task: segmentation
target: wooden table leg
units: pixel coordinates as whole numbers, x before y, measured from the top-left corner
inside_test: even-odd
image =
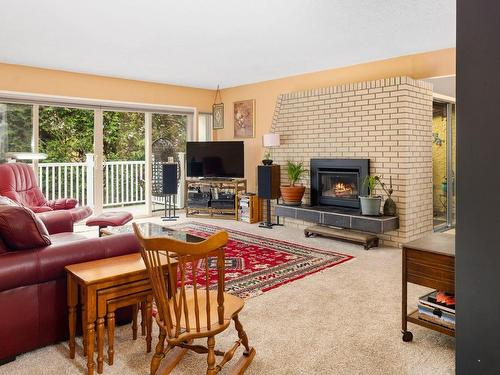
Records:
[[[138,304],[134,304],[132,307],[133,318],[132,322],[132,326],[133,340],[136,340],[137,338],[138,324],[137,325],[138,313]]]
[[[87,348],[87,365],[88,375],[94,375],[94,360],[95,332],[96,310],[96,290],[94,286],[87,286],[85,293],[86,301],[85,306],[86,310],[86,314]]]
[[[107,310],[107,302],[105,296],[98,294],[97,301],[97,347],[98,351],[97,360],[97,371],[100,375],[103,371],[104,349],[104,323]]]
[[[146,335],[146,303],[143,301],[140,302],[141,318],[141,335],[144,336]]]
[[[109,365],[113,365],[114,359],[114,342],[115,320],[115,316],[114,309],[112,312],[108,307],[107,318],[108,342],[108,361]]]
[[[98,317],[97,322],[97,347],[98,351],[97,360],[97,371],[100,375],[103,371],[103,362],[104,340],[104,317]]]
[[[153,299],[152,295],[148,295],[148,296],[146,300],[146,337],[147,349],[147,353],[151,353],[152,333],[152,303]]]
[[[76,320],[76,306],[78,302],[78,285],[69,273],[67,275],[67,293],[68,313],[69,335],[69,340],[70,358],[73,359],[75,358],[75,342]]]
[[[407,287],[407,266],[406,251],[403,247],[402,254],[402,334],[403,334],[402,338],[404,342],[412,341],[413,335],[407,328]]]
[[[80,289],[81,312],[82,337],[83,356],[87,356],[87,329],[86,325],[87,319],[86,314],[86,310],[85,306],[86,302],[85,288],[82,286]]]

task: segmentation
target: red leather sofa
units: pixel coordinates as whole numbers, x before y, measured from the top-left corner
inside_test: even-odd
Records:
[[[75,223],[89,217],[92,213],[92,209],[87,206],[78,206],[78,201],[72,198],[63,198],[55,200],[47,200],[39,188],[37,182],[34,171],[29,165],[22,163],[4,163],[0,165],[0,195],[7,197],[23,206],[30,208],[35,213],[63,210],[67,210],[71,215]]]
[[[139,244],[133,234],[120,234],[99,238],[87,238],[79,234],[73,233],[73,223],[71,213],[65,210],[35,215],[24,207],[4,205],[0,204],[0,364],[14,359],[18,354],[67,339],[68,333],[66,294],[66,277],[64,269],[66,265],[132,253],[139,250]],[[27,242],[31,235],[46,243],[42,246],[37,245],[30,248]],[[17,249],[10,248],[8,243],[13,244]],[[26,248],[19,249],[21,243]]]

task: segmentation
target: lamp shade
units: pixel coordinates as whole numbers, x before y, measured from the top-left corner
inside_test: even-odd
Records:
[[[273,133],[263,134],[263,146],[265,147],[269,147],[280,146],[280,135],[278,134]]]

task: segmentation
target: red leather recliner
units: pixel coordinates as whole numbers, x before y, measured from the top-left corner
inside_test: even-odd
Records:
[[[89,217],[92,213],[92,209],[87,206],[78,206],[78,201],[71,198],[64,198],[50,201],[46,199],[38,186],[34,171],[29,165],[22,163],[5,163],[0,165],[0,195],[5,196],[22,205],[29,208],[36,213],[63,210],[67,210],[71,215],[73,222],[77,222]]]
[[[13,250],[7,246],[7,240],[0,235],[0,363],[14,359],[15,355],[64,340],[68,339],[68,327],[65,266],[88,261],[127,254],[139,251],[139,243],[133,233],[121,234],[99,238],[88,238],[72,232],[73,228],[71,214],[67,211],[61,210],[37,215],[45,225],[50,236],[51,245],[18,250]],[[3,210],[0,219],[10,224],[9,236],[15,235],[24,239],[29,236],[24,225],[10,213]],[[122,310],[116,319],[130,322],[131,310]]]

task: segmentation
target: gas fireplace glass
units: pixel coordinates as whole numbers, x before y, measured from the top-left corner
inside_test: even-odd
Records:
[[[357,174],[351,173],[321,173],[320,176],[321,185],[320,189],[320,193],[322,197],[336,198],[345,199],[356,199],[358,196],[358,188],[357,184],[358,178]]]

